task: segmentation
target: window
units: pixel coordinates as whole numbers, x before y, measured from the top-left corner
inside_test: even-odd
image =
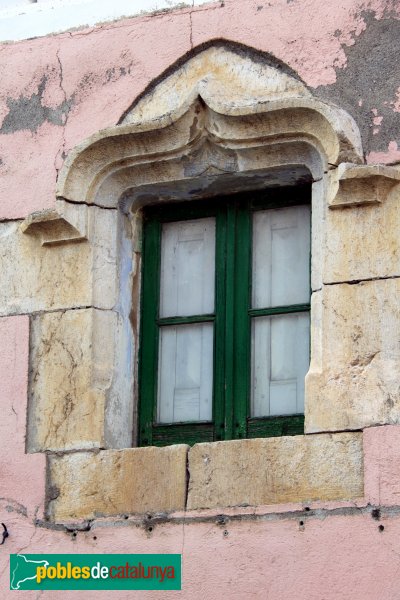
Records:
[[[157,445],[297,434],[303,433],[304,379],[309,363],[310,259],[310,186],[302,186],[215,198],[211,201],[189,202],[149,207],[144,212],[144,237],[140,373],[139,441],[141,445]]]

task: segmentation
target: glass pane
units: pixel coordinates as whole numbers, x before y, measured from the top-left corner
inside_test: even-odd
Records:
[[[309,364],[309,313],[296,313],[269,317],[257,317],[252,320],[251,363],[251,416],[255,417],[292,414],[304,412],[304,380]]]
[[[199,315],[213,313],[214,309],[215,253],[215,218],[210,218],[162,224],[161,257],[160,310],[160,317]]]
[[[252,287],[252,308],[267,308],[273,306],[283,306],[304,303],[308,303],[310,295],[309,267],[310,245],[310,206],[300,206],[287,208],[260,211],[253,214],[253,264]]]
[[[185,421],[212,421],[213,359],[213,324],[208,322],[203,324],[170,326],[160,327],[158,391],[158,411],[157,419],[158,423],[169,423]]]

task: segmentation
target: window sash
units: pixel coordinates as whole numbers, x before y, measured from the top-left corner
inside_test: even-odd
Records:
[[[251,309],[252,222],[252,215],[255,210],[309,204],[311,195],[310,185],[293,188],[283,188],[256,193],[248,193],[207,201],[152,207],[145,211],[142,286],[142,308],[139,379],[139,445],[165,445],[175,443],[193,443],[207,441],[283,435],[294,435],[303,433],[304,416],[299,414],[274,417],[250,417],[251,341],[251,322],[254,317],[310,311],[310,304]],[[157,424],[158,353],[160,328],[166,326],[209,322],[214,324],[213,388],[213,422]],[[210,314],[159,318],[160,288],[161,234],[163,223],[208,217],[216,217],[215,313]]]

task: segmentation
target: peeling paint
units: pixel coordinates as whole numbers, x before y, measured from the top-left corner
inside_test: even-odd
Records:
[[[392,140],[384,151],[380,152],[370,152],[367,156],[367,162],[372,164],[376,163],[395,164],[400,163],[400,150],[396,141]]]
[[[315,90],[316,95],[323,99],[333,102],[350,113],[355,119],[361,131],[364,147],[373,152],[386,152],[388,140],[400,139],[400,123],[396,111],[399,88],[398,72],[396,68],[400,54],[400,19],[388,18],[386,13],[385,18],[377,19],[376,12],[368,11],[360,14],[366,26],[353,40],[352,46],[347,43],[341,44],[346,56],[346,65],[336,67],[336,82],[330,85],[320,86]],[[379,130],[375,129],[379,124]]]
[[[7,98],[6,102],[9,110],[3,121],[0,131],[3,134],[11,134],[23,130],[28,130],[35,134],[42,124],[46,122],[60,126],[64,125],[68,114],[73,104],[73,99],[65,100],[55,108],[48,107],[42,104],[43,96],[48,79],[48,75],[43,75],[38,86],[38,91],[29,96],[20,95],[18,99],[11,98]]]
[[[390,102],[390,104],[395,112],[400,112],[400,87],[399,87],[396,93],[396,100]]]

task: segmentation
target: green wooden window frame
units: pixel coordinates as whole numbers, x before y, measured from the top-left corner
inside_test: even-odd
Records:
[[[250,343],[251,321],[252,317],[310,311],[310,303],[261,309],[251,309],[252,212],[260,210],[310,204],[311,190],[309,184],[295,187],[274,189],[215,198],[211,201],[197,201],[147,207],[143,215],[143,259],[142,263],[141,326],[139,365],[139,445],[144,446],[150,445],[161,446],[178,443],[194,444],[199,442],[288,435],[298,435],[304,433],[304,414],[250,418]],[[213,422],[156,424],[159,332],[160,328],[167,325],[214,322]],[[207,315],[183,317],[159,318],[161,239],[162,223],[194,219],[215,216],[216,227],[215,313]]]

